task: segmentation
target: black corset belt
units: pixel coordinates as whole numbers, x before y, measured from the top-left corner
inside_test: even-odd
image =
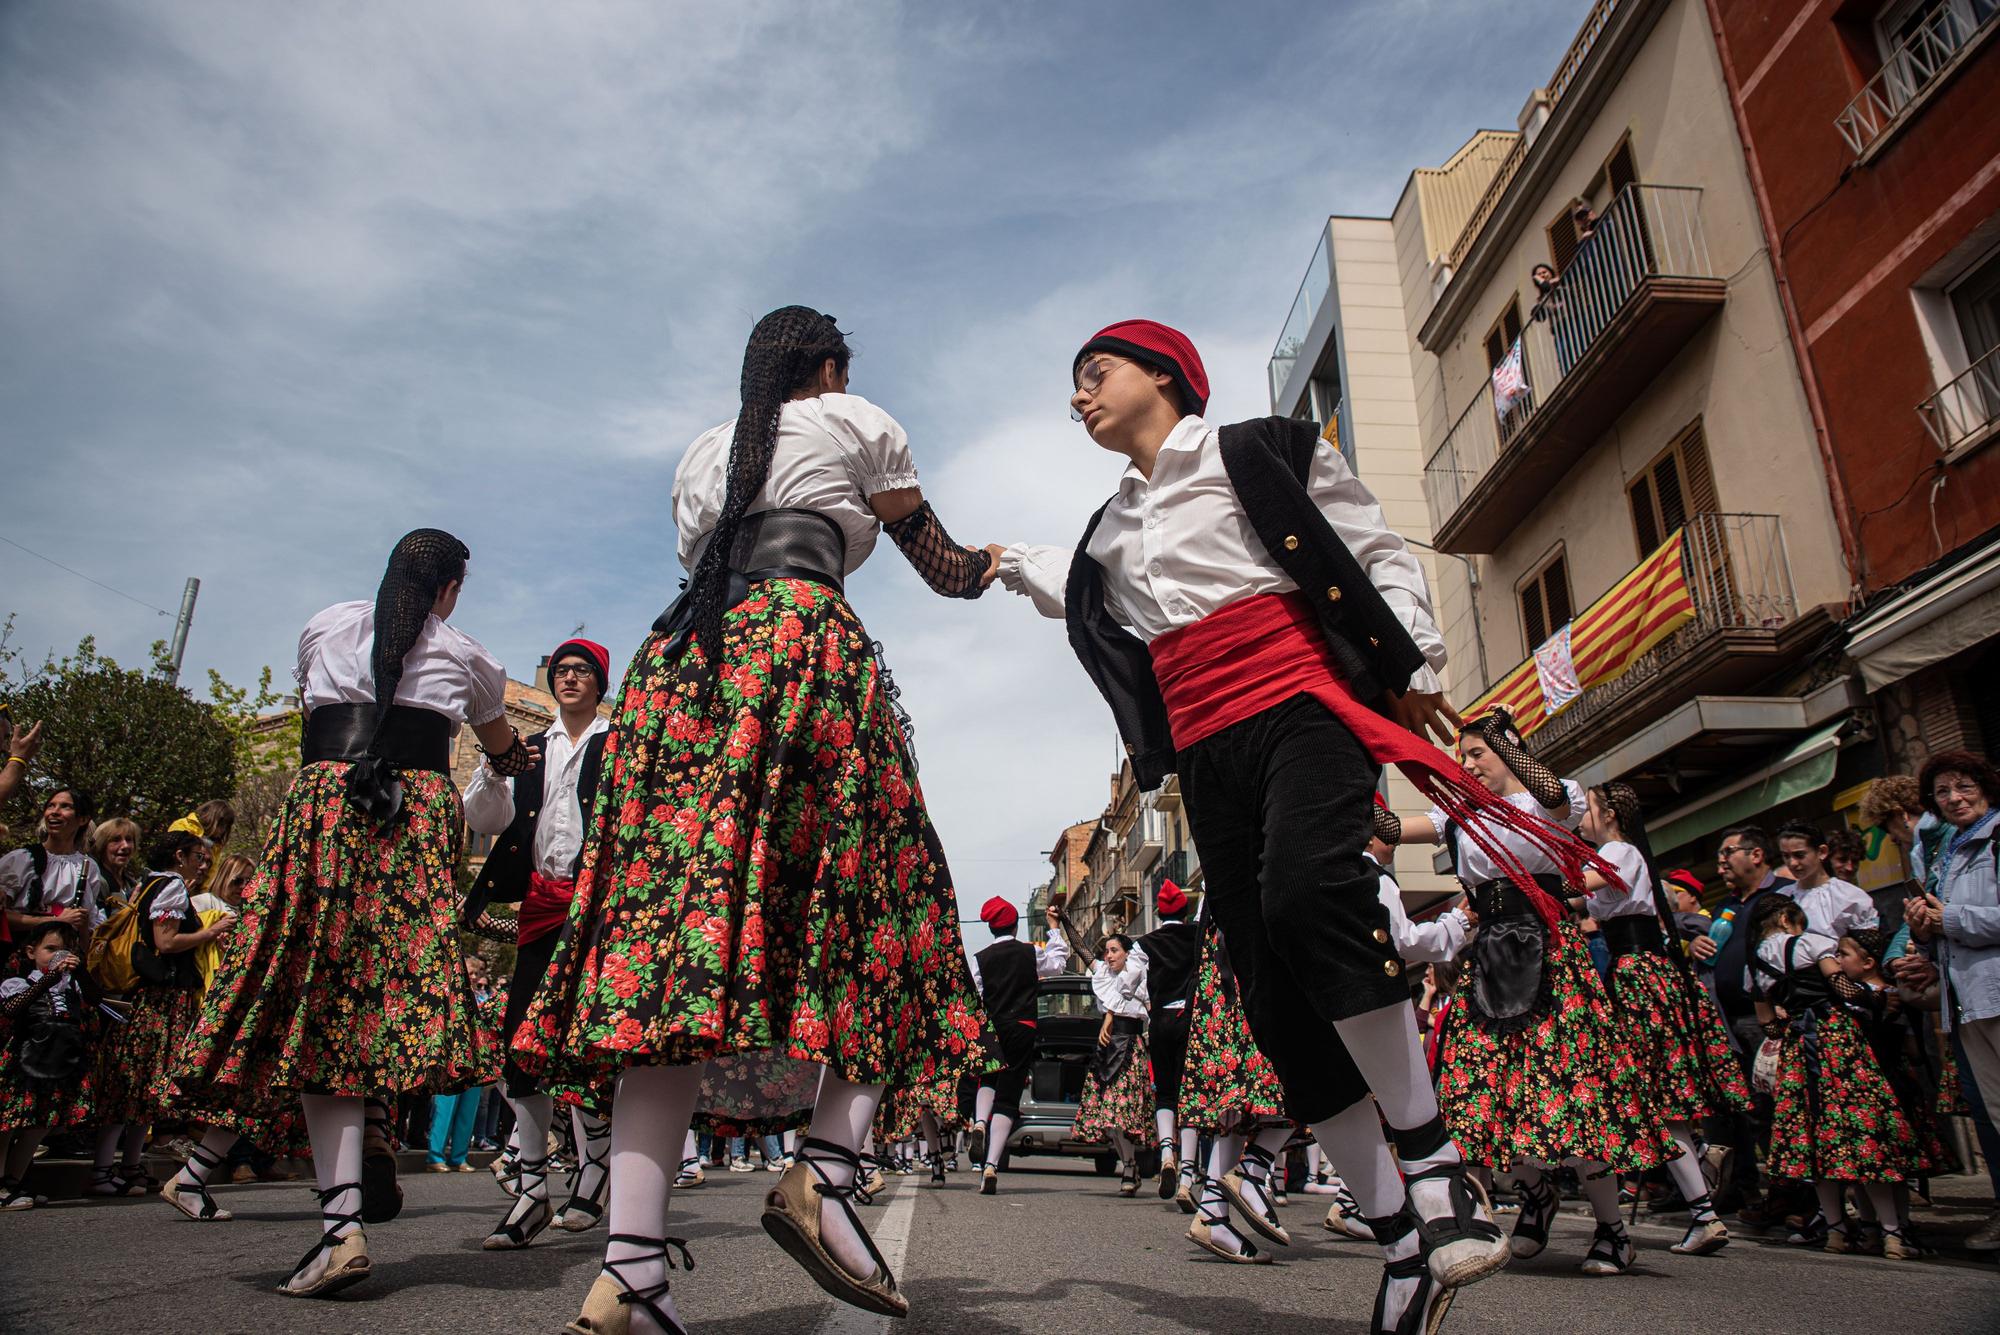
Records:
[[[377,753],[390,766],[398,769],[449,772],[453,721],[441,713],[413,706],[392,705],[384,722]],[[301,740],[301,765],[323,762],[359,762],[368,756],[370,741],[375,732],[375,706],[371,704],[320,705],[310,711]]]
[[[752,584],[773,579],[807,580],[843,594],[846,539],[838,524],[828,516],[812,510],[783,508],[756,512],[743,518],[732,547],[725,607],[730,609],[748,598]],[[693,627],[693,602],[684,580],[682,594],[655,619],[653,631],[673,637],[672,652],[684,644]],[[689,567],[698,566],[703,548],[698,546]]]
[[[1638,954],[1666,956],[1667,952],[1665,935],[1660,920],[1650,915],[1623,915],[1600,920],[1599,928],[1607,947],[1614,958]]]
[[[1100,1088],[1107,1088],[1121,1076],[1134,1058],[1145,1023],[1139,1018],[1113,1015],[1109,1038],[1098,1046],[1092,1056],[1091,1073]]]

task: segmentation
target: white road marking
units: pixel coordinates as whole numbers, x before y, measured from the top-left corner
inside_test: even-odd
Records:
[[[917,1179],[913,1176],[892,1178],[888,1189],[890,1199],[880,1215],[879,1226],[871,1229],[871,1234],[891,1273],[901,1282],[918,1192],[909,1187]],[[895,1318],[866,1311],[834,1300],[827,1314],[816,1329],[815,1335],[883,1335],[895,1322]],[[869,1213],[863,1212],[864,1225],[869,1221]]]

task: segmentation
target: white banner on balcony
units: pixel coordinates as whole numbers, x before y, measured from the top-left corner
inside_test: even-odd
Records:
[[[1517,337],[1507,353],[1493,369],[1491,374],[1495,417],[1504,422],[1517,404],[1527,396],[1528,388],[1524,367],[1524,357],[1521,338]]]
[[[1571,622],[1565,624],[1535,651],[1534,659],[1547,714],[1554,715],[1573,701],[1583,691],[1572,653]]]

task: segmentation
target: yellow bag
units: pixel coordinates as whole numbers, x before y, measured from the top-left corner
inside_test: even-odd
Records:
[[[140,913],[142,895],[136,894],[113,914],[92,935],[86,957],[86,966],[91,976],[104,991],[112,993],[124,993],[137,986],[140,980],[133,966],[132,957],[140,929],[145,925]]]
[[[201,989],[205,992],[211,985],[222,954],[223,944],[222,940],[211,940],[196,949],[195,962],[201,979]],[[223,917],[230,915],[231,909],[207,909],[199,912],[200,923],[204,929],[212,926]]]

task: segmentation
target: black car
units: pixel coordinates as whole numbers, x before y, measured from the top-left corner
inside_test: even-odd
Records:
[[[1073,973],[1039,979],[1035,1057],[1030,1078],[1021,1103],[1021,1115],[1008,1141],[1008,1157],[1024,1155],[1062,1155],[1091,1158],[1100,1174],[1116,1172],[1116,1157],[1103,1142],[1079,1142],[1073,1135],[1074,1121],[1103,1018],[1087,977]],[[1149,1177],[1157,1171],[1157,1149],[1142,1147],[1140,1170]]]

